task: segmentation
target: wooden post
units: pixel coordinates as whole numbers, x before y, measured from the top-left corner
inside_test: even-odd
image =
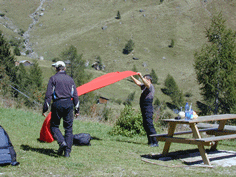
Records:
[[[228,120],[220,120],[219,127],[218,125],[218,130],[222,131],[224,128],[227,121]],[[217,148],[218,142],[217,140],[213,146],[211,146],[210,150],[215,151]],[[217,135],[216,134],[216,136],[217,136]]]
[[[208,157],[206,151],[205,153],[205,149],[203,145],[198,145],[198,148],[201,156],[203,160],[204,164],[211,165]],[[197,139],[201,139],[201,136],[197,127],[195,123],[191,123],[190,126],[192,130],[194,138]]]
[[[168,136],[173,137],[176,126],[176,122],[169,122],[168,135]],[[168,154],[171,143],[172,142],[166,141],[165,144],[162,155],[165,156]]]

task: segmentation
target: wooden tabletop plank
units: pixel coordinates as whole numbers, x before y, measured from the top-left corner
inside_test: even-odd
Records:
[[[215,124],[205,123],[198,123],[197,126],[199,129],[214,128],[218,128],[219,126],[219,124]],[[236,131],[236,126],[230,125],[225,125],[224,128],[224,130]]]
[[[222,114],[220,115],[201,116],[197,117],[199,118],[189,120],[185,120],[184,118],[179,120],[175,119],[163,119],[163,121],[168,122],[175,122],[179,124],[184,124],[195,123],[202,122],[217,121],[223,120],[236,119],[236,114]]]

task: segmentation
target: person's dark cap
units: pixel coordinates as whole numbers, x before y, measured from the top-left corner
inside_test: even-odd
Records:
[[[152,76],[149,74],[147,74],[142,77],[146,77],[146,78],[151,80],[152,82]]]

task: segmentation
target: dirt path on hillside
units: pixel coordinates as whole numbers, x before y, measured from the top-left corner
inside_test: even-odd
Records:
[[[32,19],[32,23],[29,26],[27,32],[26,30],[23,36],[25,42],[24,43],[25,47],[25,51],[23,53],[24,56],[26,53],[27,52],[29,52],[29,57],[32,58],[39,58],[39,57],[37,53],[33,51],[32,47],[32,43],[30,43],[30,32],[33,28],[39,21],[39,17],[43,15],[43,13],[44,9],[42,8],[44,3],[47,0],[41,0],[41,2],[38,8],[31,14],[28,16]]]

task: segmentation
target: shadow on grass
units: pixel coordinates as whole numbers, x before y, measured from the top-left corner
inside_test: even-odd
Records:
[[[190,156],[190,153],[191,154],[195,154],[193,155],[191,155],[193,157],[193,156],[197,156],[199,155],[193,153],[199,152],[199,150],[197,149],[193,149],[191,150],[182,150],[168,153],[167,156],[163,156],[162,154],[150,155],[152,154],[141,155],[141,157],[149,159],[158,160],[165,161],[169,161],[178,159],[183,158],[189,156]]]
[[[21,145],[21,147],[19,147],[25,151],[31,151],[36,152],[50,156],[59,157],[56,152],[52,149],[42,148],[35,148],[28,145]]]
[[[169,153],[168,154],[167,156],[162,156],[162,154],[153,155],[149,154],[145,155],[141,155],[141,157],[148,159],[164,161],[170,161],[174,160],[183,159],[181,160],[188,158],[200,157],[200,154],[198,149],[193,149],[189,150],[182,150]],[[226,155],[224,153],[228,152],[226,151],[219,151],[217,150],[213,151],[209,149],[206,149],[206,152],[208,155],[211,154],[213,155],[212,157],[208,157],[210,161],[223,160],[223,159],[228,160],[229,158],[236,157],[236,154],[231,152]],[[200,160],[194,159],[196,160],[188,161],[183,161],[184,164],[189,165],[191,165],[202,164],[203,162],[201,157]],[[223,154],[221,155],[219,157],[219,154]],[[214,155],[215,154],[215,157]]]
[[[143,145],[147,145],[147,143],[143,143],[131,141],[119,140],[115,140],[115,141],[128,143],[139,144]]]
[[[91,140],[103,140],[103,139],[93,136],[92,135]]]

